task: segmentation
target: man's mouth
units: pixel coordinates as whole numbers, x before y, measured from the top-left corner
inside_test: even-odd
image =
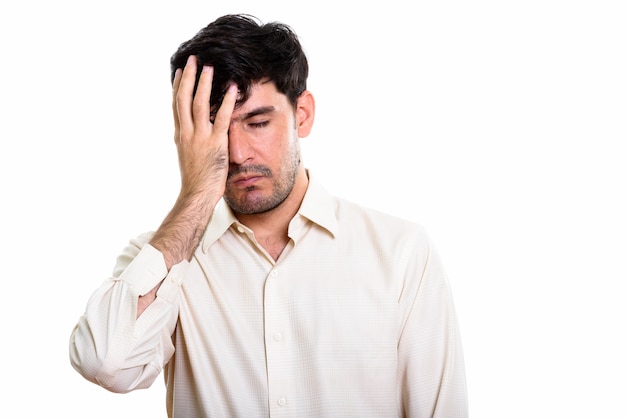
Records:
[[[234,185],[246,187],[250,186],[257,182],[265,177],[271,177],[271,171],[267,167],[261,166],[247,166],[243,167],[237,167],[230,171],[228,175],[228,183]]]
[[[251,186],[259,180],[263,178],[265,176],[259,175],[255,175],[245,174],[247,175],[242,175],[231,177],[229,180],[230,184],[236,185],[238,186],[247,187]]]

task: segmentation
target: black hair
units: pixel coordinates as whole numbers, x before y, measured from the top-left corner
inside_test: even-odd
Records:
[[[249,96],[251,85],[261,81],[270,81],[274,83],[278,91],[286,95],[290,103],[295,107],[298,97],[305,91],[308,74],[308,62],[297,35],[289,26],[276,22],[262,24],[256,17],[245,14],[233,14],[220,17],[202,29],[193,37],[180,45],[170,59],[172,83],[177,69],[184,67],[189,56],[194,54],[198,60],[198,70],[196,80],[196,88],[202,66],[209,65],[214,67],[214,72],[211,96],[211,104],[214,109],[220,105],[227,88],[231,83],[235,83],[240,91],[239,103],[245,102]]]

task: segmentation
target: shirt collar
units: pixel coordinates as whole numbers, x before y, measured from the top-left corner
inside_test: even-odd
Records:
[[[337,235],[338,223],[336,212],[336,199],[323,187],[309,171],[307,171],[309,178],[309,184],[298,214],[308,219],[314,223],[327,230],[333,237]]]
[[[308,187],[299,210],[296,216],[301,216],[311,221],[329,232],[333,237],[337,234],[338,224],[335,210],[336,204],[334,197],[327,192],[315,179],[307,169],[309,180]],[[205,253],[210,246],[224,234],[233,224],[237,225],[241,225],[229,207],[222,198],[216,206],[211,219],[203,237],[202,249]]]

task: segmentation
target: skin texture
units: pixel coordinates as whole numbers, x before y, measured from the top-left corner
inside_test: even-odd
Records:
[[[258,241],[276,260],[288,242],[287,230],[289,222],[298,210],[308,185],[306,171],[301,161],[299,139],[309,135],[314,119],[315,103],[311,93],[305,90],[299,97],[295,107],[290,104],[286,96],[277,91],[274,83],[264,80],[253,84],[249,98],[236,106],[237,87],[230,85],[212,124],[210,99],[213,68],[206,66],[202,69],[195,98],[193,92],[197,65],[195,56],[190,56],[184,69],[177,70],[174,78],[172,107],[174,118],[175,136],[181,175],[181,189],[175,204],[149,243],[162,253],[168,270],[174,265],[184,260],[190,260],[200,241],[218,201],[223,197],[240,221],[252,229]],[[137,317],[155,300],[160,284],[147,294],[139,297]]]

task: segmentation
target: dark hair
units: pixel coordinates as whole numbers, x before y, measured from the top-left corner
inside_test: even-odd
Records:
[[[198,71],[196,79],[196,88],[202,66],[209,65],[214,67],[213,85],[211,96],[211,103],[214,108],[220,105],[229,83],[235,82],[241,93],[239,103],[245,102],[249,96],[251,85],[262,80],[268,80],[274,82],[278,91],[286,95],[291,104],[295,106],[298,98],[306,88],[308,73],[308,64],[306,56],[295,32],[287,25],[275,22],[263,24],[255,17],[244,14],[222,16],[202,29],[191,39],[181,44],[171,58],[171,78],[173,82],[176,69],[184,67],[189,56],[196,55],[198,59]]]

